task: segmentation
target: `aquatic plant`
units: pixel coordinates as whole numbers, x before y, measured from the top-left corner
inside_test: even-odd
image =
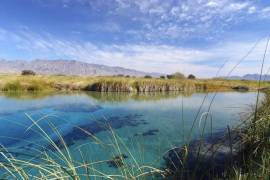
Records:
[[[74,126],[74,134],[69,136],[65,135],[61,135],[57,127],[52,124],[49,125],[58,139],[53,139],[40,125],[41,121],[46,120],[46,116],[34,121],[33,117],[28,116],[33,125],[26,127],[26,132],[30,131],[34,131],[42,136],[46,144],[37,144],[28,147],[27,151],[16,152],[12,149],[2,147],[0,156],[1,158],[1,172],[4,172],[2,177],[7,179],[12,178],[30,179],[39,178],[47,179],[62,178],[78,179],[91,178],[118,179],[139,179],[156,178],[165,176],[170,177],[192,179],[198,179],[208,177],[226,178],[231,176],[231,172],[223,172],[224,169],[234,167],[235,172],[244,177],[244,171],[235,162],[235,143],[236,133],[234,129],[228,128],[228,131],[222,132],[222,136],[211,134],[206,134],[206,128],[212,129],[211,112],[201,112],[202,108],[198,108],[198,115],[193,122],[197,125],[200,125],[200,132],[201,136],[195,141],[191,141],[190,137],[186,136],[186,144],[181,147],[174,148],[168,151],[172,159],[167,159],[167,166],[162,169],[158,169],[148,164],[143,164],[138,156],[133,155],[124,140],[118,136],[115,130],[118,128],[119,123],[112,123],[117,122],[129,123],[127,125],[134,126],[138,123],[142,123],[139,118],[135,121],[128,121],[133,117],[119,118],[112,118],[105,121],[92,122],[86,126]],[[84,144],[76,147],[77,151],[74,153],[69,152],[72,145],[72,139],[76,139],[80,140],[82,134],[86,138],[100,146],[112,150],[111,157],[102,159],[99,161],[94,161],[88,156],[87,152],[83,151]],[[227,152],[222,155],[226,155],[224,167],[215,162],[217,157],[220,157],[220,152],[224,150],[224,144]],[[102,131],[109,132],[108,142],[101,141],[95,134]],[[104,164],[117,170],[113,173],[109,173],[96,167]],[[157,133],[159,133],[157,129],[153,129],[134,136],[152,136]],[[265,113],[269,115],[269,109],[262,109]],[[202,106],[206,98],[199,102]],[[254,141],[249,145],[254,148]],[[254,138],[257,142],[261,136]],[[64,110],[69,106],[65,106],[60,110]],[[265,104],[259,107],[259,110],[266,105]],[[258,113],[259,119],[262,113]],[[266,158],[263,163],[267,163]],[[74,157],[79,155],[81,158]],[[260,126],[264,126],[263,122]],[[267,135],[265,132],[261,134]]]
[[[237,166],[232,169],[227,169],[228,172],[231,173],[231,177],[235,179],[251,179],[249,180],[258,179],[270,179],[270,130],[269,132],[270,126],[270,91],[265,92],[265,98],[260,107],[256,111],[255,109],[253,115],[249,120],[245,122],[245,129],[242,133],[243,138],[242,139],[242,145],[243,147],[240,155],[242,159],[242,166]],[[255,112],[256,112],[256,121],[253,121]]]
[[[112,158],[98,161],[92,161],[82,149],[87,143],[83,144],[76,148],[76,153],[71,153],[69,146],[60,132],[52,123],[49,123],[50,127],[55,135],[56,139],[52,138],[39,124],[41,120],[46,120],[46,116],[36,120],[32,119],[27,113],[26,115],[33,124],[25,129],[26,132],[33,131],[41,136],[45,143],[39,143],[27,142],[32,144],[28,148],[27,152],[19,153],[21,152],[14,152],[14,149],[9,149],[1,146],[0,151],[0,165],[1,179],[73,179],[75,180],[84,179],[143,179],[157,177],[165,177],[166,171],[164,170],[158,169],[150,165],[139,165],[138,161],[131,152],[124,142],[108,124],[104,123],[102,126],[108,130],[110,136],[109,143],[105,143],[102,141],[89,131],[83,128],[76,126],[76,128],[87,136],[91,141],[104,148],[109,148],[112,154]],[[100,170],[96,167],[104,164],[116,169],[115,173],[109,174],[105,171]],[[75,157],[77,154],[81,158]],[[128,158],[128,163],[124,160]],[[28,141],[22,139],[20,141]]]

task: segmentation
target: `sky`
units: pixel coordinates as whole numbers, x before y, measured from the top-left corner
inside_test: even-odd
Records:
[[[241,75],[249,73],[259,73],[267,43],[267,39],[270,33],[270,0],[265,0],[0,0],[0,59],[13,60],[55,59],[76,60],[91,63],[125,67],[148,72],[171,73],[176,72],[191,73],[201,77],[209,77],[229,75]],[[270,66],[269,50],[267,50],[264,69],[265,74]],[[237,66],[238,62],[252,49],[251,53]],[[236,66],[235,70],[231,72],[231,69]]]

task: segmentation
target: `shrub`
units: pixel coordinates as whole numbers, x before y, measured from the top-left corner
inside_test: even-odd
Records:
[[[184,74],[180,73],[181,72],[177,72],[173,74],[173,77],[176,79],[184,79],[185,78]]]
[[[36,73],[34,71],[30,70],[23,70],[21,73],[21,75],[36,75]]]
[[[189,76],[188,74],[188,79],[196,79],[195,75],[191,74]]]
[[[67,76],[64,74],[55,74],[55,76]]]
[[[160,79],[165,79],[165,76],[161,75],[163,76],[160,76]]]
[[[144,78],[152,79],[151,78],[153,77],[149,75],[145,75]]]
[[[180,73],[181,72],[176,72],[176,73],[169,75],[167,75],[167,78],[170,79],[184,79],[185,78],[184,74]]]
[[[122,74],[118,74],[115,76],[120,77],[124,77],[124,75]]]

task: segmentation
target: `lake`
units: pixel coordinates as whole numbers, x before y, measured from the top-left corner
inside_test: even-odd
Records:
[[[180,146],[188,141],[196,139],[202,136],[208,136],[212,133],[221,132],[226,129],[228,125],[232,127],[240,124],[240,120],[246,117],[252,106],[256,101],[256,92],[249,92],[245,93],[237,92],[219,92],[215,98],[211,107],[210,112],[207,117],[206,112],[215,93],[152,93],[140,94],[118,93],[104,93],[93,92],[89,93],[57,93],[53,94],[35,93],[22,94],[14,93],[4,94],[0,95],[0,143],[14,153],[15,157],[29,158],[37,155],[37,151],[44,150],[53,153],[56,149],[46,141],[42,132],[39,127],[50,136],[60,149],[66,149],[58,136],[58,132],[64,140],[70,151],[73,158],[80,161],[82,157],[89,162],[106,161],[92,165],[99,170],[108,173],[116,173],[119,167],[113,163],[107,161],[117,156],[124,156],[125,166],[134,166],[134,164],[145,165],[156,167],[164,167],[164,161],[162,157],[166,151],[176,146]],[[33,124],[33,120],[37,122],[38,126]]]

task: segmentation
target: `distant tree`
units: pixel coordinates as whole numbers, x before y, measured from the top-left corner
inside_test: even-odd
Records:
[[[184,79],[185,77],[185,75],[179,72],[177,72],[173,74],[174,78],[177,79]]]
[[[191,74],[189,76],[188,74],[188,79],[196,79],[195,75]]]
[[[174,77],[171,75],[167,75],[167,77],[166,75],[167,79],[172,79]]]
[[[185,78],[184,74],[180,73],[181,72],[176,72],[176,73],[169,75],[167,75],[167,78],[170,79],[184,79]]]
[[[55,74],[55,76],[67,76],[64,74]]]
[[[21,75],[36,75],[36,73],[34,71],[30,70],[23,70],[21,73]]]
[[[160,79],[165,79],[165,76],[161,75],[163,76],[160,76]]]
[[[122,74],[118,74],[117,77],[124,77],[124,75]]]
[[[145,75],[144,78],[152,79],[151,78],[153,77],[149,75]]]
[[[128,78],[131,76],[129,75],[124,76],[127,78]]]

